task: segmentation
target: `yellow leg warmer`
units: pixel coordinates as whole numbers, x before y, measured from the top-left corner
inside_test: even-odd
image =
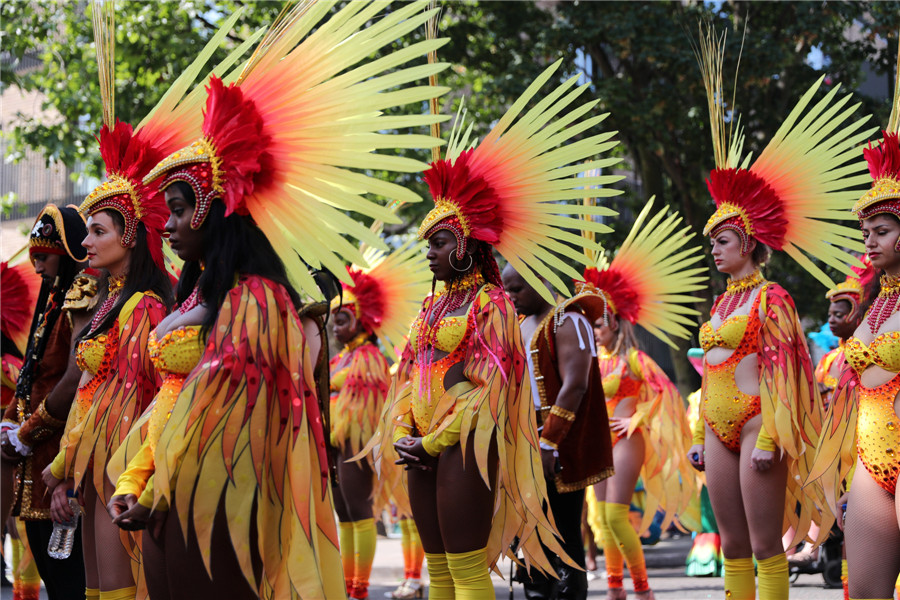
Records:
[[[402,536],[401,541],[403,551],[405,572],[404,578],[407,579],[417,580],[421,578],[422,563],[424,559],[424,552],[418,532],[413,519],[402,519],[400,522]]]
[[[368,586],[374,558],[376,542],[376,529],[374,519],[371,518],[353,522],[354,558],[354,566],[353,589],[350,595],[356,599],[363,599],[368,597]]]
[[[624,557],[609,526],[606,510],[607,502],[597,502],[596,511],[596,521],[600,534],[604,556],[609,588],[623,588],[624,561]]]
[[[643,592],[649,590],[645,561],[640,540],[629,518],[629,505],[614,503],[606,503],[605,508],[606,520],[613,537],[627,564],[632,578],[635,592]]]
[[[97,588],[85,588],[85,600],[99,600],[100,596],[100,590]]]
[[[355,556],[354,538],[353,531],[353,523],[349,522],[339,522],[338,527],[339,543],[346,587],[348,596],[352,590],[353,579],[355,572],[354,566]]]
[[[753,558],[744,558],[734,559],[724,558],[724,585],[727,597],[731,600],[754,600],[756,596],[756,586]],[[787,598],[787,594],[783,597]]]
[[[789,576],[789,568],[787,559],[784,553],[782,553],[763,560],[757,560],[758,566],[758,587],[760,600],[779,600],[788,598],[790,585]]]
[[[486,559],[485,548],[463,553],[446,553],[448,564],[453,580],[456,593],[456,600],[491,600],[495,599],[495,593]]]
[[[130,587],[107,591],[100,591],[99,600],[134,600],[137,592],[136,586],[130,586]]]
[[[428,600],[454,600],[456,596],[453,579],[448,564],[447,556],[443,553],[437,554],[425,553],[430,582],[429,581]]]

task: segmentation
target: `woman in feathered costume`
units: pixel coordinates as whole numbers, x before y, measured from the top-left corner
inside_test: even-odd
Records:
[[[900,572],[900,503],[897,498],[897,481],[900,474],[900,419],[897,409],[900,392],[900,137],[900,85],[899,81],[894,95],[891,117],[880,142],[863,150],[872,180],[870,189],[853,206],[852,211],[859,219],[867,255],[874,268],[883,270],[879,292],[859,326],[843,347],[847,366],[839,375],[817,450],[816,463],[810,480],[822,477],[817,483],[829,497],[829,505],[841,518],[844,527],[849,597],[855,599],[881,599],[893,597],[895,583]],[[845,488],[850,488],[839,500],[834,500]]]
[[[705,351],[701,415],[688,456],[696,468],[706,470],[709,494],[722,537],[726,593],[735,600],[755,598],[754,556],[758,566],[759,597],[764,600],[788,598],[788,569],[781,538],[789,525],[803,537],[814,519],[825,521],[821,530],[826,535],[830,524],[819,512],[825,502],[821,494],[805,495],[800,486],[808,473],[821,425],[821,403],[805,338],[792,299],[782,287],[765,279],[760,270],[771,250],[784,251],[830,288],[834,283],[808,258],[808,254],[846,272],[858,260],[841,248],[857,246],[852,229],[822,219],[841,219],[841,208],[862,178],[863,163],[852,163],[855,146],[869,134],[860,130],[865,118],[839,129],[838,125],[857,108],[847,106],[850,96],[837,99],[837,87],[818,103],[811,102],[822,80],[807,91],[751,167],[741,159],[741,136],[727,137],[722,99],[722,68],[724,37],[715,40],[712,31],[701,39],[700,62],[708,97],[717,167],[706,181],[717,208],[704,230],[710,237],[716,269],[731,276],[725,293],[715,300],[710,321],[702,325],[699,338]]]
[[[200,138],[164,159],[144,180],[164,190],[171,214],[169,225],[174,249],[188,259],[179,282],[177,297],[184,312],[158,331],[159,357],[164,358],[163,337],[199,336],[199,349],[173,368],[185,375],[152,450],[152,476],[135,479],[141,491],[114,509],[122,525],[146,521],[150,507],[169,510],[160,528],[166,572],[172,599],[217,595],[232,598],[345,598],[325,454],[326,446],[311,357],[318,355],[317,327],[298,318],[300,300],[291,283],[297,282],[310,296],[320,294],[303,261],[339,272],[342,258],[363,262],[358,250],[339,235],[342,231],[377,244],[377,237],[341,211],[345,209],[390,220],[391,212],[361,197],[363,191],[375,191],[392,199],[415,200],[406,190],[350,169],[382,168],[413,171],[425,166],[414,161],[372,152],[378,148],[431,146],[439,142],[425,136],[382,135],[379,131],[429,123],[418,115],[386,117],[374,110],[417,102],[441,91],[430,87],[391,88],[426,77],[444,66],[409,67],[405,64],[441,42],[424,42],[366,63],[369,54],[407,34],[428,18],[422,2],[405,5],[372,22],[388,3],[350,3],[331,14],[334,2],[302,3],[274,24],[233,83],[210,78]]]
[[[368,586],[376,540],[375,523],[373,518],[373,494],[375,479],[371,454],[364,461],[348,462],[372,439],[379,420],[390,384],[389,365],[375,343],[378,338],[390,352],[400,342],[418,310],[418,300],[428,289],[428,273],[421,245],[407,245],[388,255],[372,250],[364,255],[370,268],[364,269],[354,265],[347,268],[353,284],[343,284],[343,295],[332,302],[334,336],[344,347],[331,361],[331,443],[339,452],[335,493],[335,505],[339,521],[339,537],[347,591],[351,598],[363,599],[368,597]],[[376,509],[390,505],[392,486],[381,484],[374,499]],[[398,467],[383,464],[379,478],[398,479]]]
[[[122,536],[107,516],[106,505],[115,490],[106,475],[106,467],[157,392],[161,381],[148,352],[148,337],[172,306],[172,286],[164,265],[162,238],[168,212],[158,182],[143,182],[144,178],[164,156],[189,142],[200,131],[201,117],[194,114],[200,100],[199,89],[186,93],[235,20],[229,19],[153,110],[136,128],[115,119],[114,11],[112,2],[95,2],[92,11],[105,123],[99,135],[100,151],[106,167],[107,180],[89,194],[79,209],[88,219],[88,237],[83,241],[91,267],[105,269],[109,274],[108,292],[89,325],[80,333],[76,360],[84,373],[57,457],[44,473],[45,481],[54,486],[54,518],[60,520],[70,515],[65,493],[74,487],[83,491],[87,596],[113,600],[146,596],[136,553],[141,537]],[[238,57],[232,54],[221,64],[224,69]]]
[[[581,173],[615,163],[615,159],[589,160],[614,146],[607,132],[565,145],[569,138],[598,124],[606,115],[577,120],[597,103],[587,103],[554,122],[553,117],[572,104],[585,87],[572,90],[578,77],[568,79],[529,111],[523,109],[560,66],[557,62],[535,80],[479,145],[468,149],[467,135],[453,135],[445,160],[435,160],[424,176],[436,205],[419,226],[418,237],[429,242],[428,259],[435,281],[443,282],[443,288],[425,299],[410,332],[410,340],[394,380],[382,425],[372,443],[378,460],[394,460],[395,450],[407,466],[412,511],[427,555],[431,598],[494,598],[489,570],[517,537],[527,563],[548,572],[552,568],[540,545],[541,539],[555,555],[566,556],[554,537],[553,520],[542,512],[546,493],[523,345],[514,307],[503,290],[493,249],[502,254],[527,281],[553,299],[534,273],[547,278],[559,289],[566,289],[562,279],[550,269],[550,264],[577,279],[578,274],[552,252],[564,253],[586,263],[585,257],[562,242],[598,247],[563,228],[577,226],[579,222],[571,213],[610,214],[608,209],[561,203],[583,197],[583,187],[616,181],[612,176],[576,177]],[[609,231],[603,224],[592,223],[593,231]]]
[[[639,324],[667,343],[674,346],[669,336],[688,338],[696,311],[683,305],[701,300],[688,294],[703,288],[705,268],[694,266],[703,258],[698,246],[685,247],[692,237],[685,228],[679,228],[681,218],[673,214],[666,217],[666,208],[651,216],[653,201],[652,197],[635,222],[627,238],[610,263],[601,256],[596,267],[588,268],[576,289],[593,291],[602,297],[605,305],[602,317],[595,325],[600,351],[599,360],[613,441],[614,476],[593,486],[597,504],[591,508],[602,535],[608,582],[608,599],[617,600],[625,597],[623,586],[623,562],[627,563],[638,598],[652,598],[640,540],[628,516],[631,498],[640,475],[648,495],[640,532],[647,530],[658,509],[666,512],[663,530],[677,514],[684,512],[698,489],[696,475],[685,458],[690,442],[690,432],[683,400],[677,389],[658,365],[639,349],[632,327]]]

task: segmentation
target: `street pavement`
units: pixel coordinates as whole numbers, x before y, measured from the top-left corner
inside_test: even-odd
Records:
[[[690,536],[665,541],[644,549],[648,567],[648,576],[657,600],[684,600],[723,599],[724,595],[721,578],[692,578],[684,575],[685,560],[691,544]],[[371,581],[370,600],[383,600],[386,593],[394,589],[403,575],[403,561],[400,539],[379,536]],[[790,598],[794,600],[839,600],[843,597],[841,589],[825,589],[821,575],[801,575],[791,588]],[[506,580],[494,575],[496,598],[500,600],[511,598],[522,600],[524,596],[521,586],[514,583],[511,597],[509,582],[510,563],[506,561],[499,566]],[[598,576],[589,583],[589,599],[602,599],[606,597],[606,583],[602,573],[603,565],[602,557],[598,557]],[[12,593],[10,588],[2,588],[0,600],[12,600]],[[626,575],[626,588],[629,598],[635,598],[630,583]],[[42,588],[41,600],[46,600],[47,596]]]

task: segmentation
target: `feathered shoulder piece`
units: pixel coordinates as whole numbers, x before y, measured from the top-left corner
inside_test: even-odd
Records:
[[[418,228],[418,239],[425,239],[440,228],[453,232],[457,239],[457,258],[463,258],[468,238],[491,244],[537,290],[555,304],[550,293],[537,277],[544,277],[562,292],[568,289],[554,269],[577,279],[578,274],[563,258],[589,264],[580,248],[598,249],[596,243],[571,232],[583,227],[580,215],[608,216],[617,214],[605,206],[580,204],[585,188],[611,184],[622,177],[594,171],[611,167],[620,159],[602,156],[616,147],[615,132],[595,133],[577,141],[576,137],[597,127],[609,114],[594,115],[591,111],[599,100],[579,105],[574,104],[589,84],[576,86],[579,75],[570,77],[526,111],[527,106],[562,66],[560,60],[549,67],[531,84],[481,142],[476,145],[468,144],[471,127],[465,130],[462,118],[457,118],[445,158],[433,162],[425,177],[435,205]],[[595,233],[609,232],[607,225],[590,220],[588,227]],[[616,189],[601,188],[593,191],[596,196],[607,197],[622,193]]]
[[[689,243],[693,237],[689,227],[681,225],[682,218],[675,213],[667,214],[666,207],[653,214],[654,198],[651,198],[638,216],[627,238],[609,264],[602,255],[595,265],[585,270],[582,281],[576,282],[576,294],[597,294],[604,300],[605,308],[602,317],[606,319],[609,311],[634,324],[639,324],[663,341],[675,347],[671,337],[687,338],[696,324],[692,317],[699,313],[688,305],[703,300],[689,293],[702,289],[707,278],[705,267],[695,265],[704,258],[700,246]]]
[[[383,50],[426,22],[437,10],[426,11],[427,0],[390,7],[388,1],[350,2],[335,10],[333,1],[301,2],[274,22],[237,78],[210,79],[201,134],[171,153],[147,176],[146,181],[161,179],[163,189],[175,181],[188,182],[198,199],[191,226],[201,228],[214,199],[223,201],[228,213],[248,214],[263,231],[284,262],[291,280],[316,299],[322,296],[308,269],[325,267],[348,284],[352,283],[344,263],[365,264],[360,250],[343,236],[347,235],[383,249],[383,242],[358,219],[347,216],[347,211],[387,222],[399,221],[389,209],[366,198],[368,192],[395,202],[415,202],[421,199],[403,186],[371,177],[372,171],[416,172],[426,164],[381,150],[396,148],[430,148],[441,143],[431,136],[383,133],[439,122],[443,117],[388,113],[394,108],[425,101],[446,91],[435,86],[407,85],[444,69],[446,64],[410,65],[414,60],[441,46],[445,40],[426,40],[392,53]],[[369,58],[378,50],[385,54],[376,61]]]
[[[421,306],[421,299],[428,294],[431,278],[421,243],[408,242],[398,249],[388,254],[376,249],[370,248],[363,253],[369,268],[362,268],[355,265],[346,267],[353,284],[343,284],[343,302],[336,298],[333,302],[333,310],[344,310],[349,312],[358,320],[365,331],[378,337],[387,353],[396,361],[395,346],[402,346],[406,335]]]
[[[868,116],[844,125],[860,105],[849,105],[850,95],[838,97],[840,86],[836,86],[817,102],[812,101],[822,85],[823,76],[807,90],[755,162],[750,166],[750,155],[741,160],[743,140],[734,106],[727,106],[723,98],[722,74],[725,36],[716,38],[713,30],[701,31],[700,48],[696,51],[707,93],[716,166],[706,182],[717,209],[704,227],[704,235],[712,235],[723,229],[732,229],[741,238],[742,252],[748,252],[751,238],[786,253],[829,288],[834,284],[823,270],[810,259],[817,259],[845,273],[859,261],[843,248],[861,250],[857,230],[829,221],[847,219],[845,206],[856,194],[854,188],[866,181],[863,162],[858,160],[857,147],[873,130],[861,130]],[[726,126],[726,116],[729,112],[736,126]]]

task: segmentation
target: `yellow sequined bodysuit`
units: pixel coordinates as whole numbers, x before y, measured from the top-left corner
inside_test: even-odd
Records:
[[[411,405],[414,424],[417,430],[423,436],[435,430],[441,423],[431,423],[438,403],[445,391],[444,380],[448,370],[453,366],[463,361],[468,344],[467,339],[471,334],[474,318],[471,309],[466,315],[446,317],[438,324],[434,345],[434,350],[447,353],[444,357],[432,363],[424,375],[428,378],[427,382],[422,381],[423,369],[417,365],[413,366],[411,388],[412,394]],[[421,324],[421,316],[416,319],[411,329],[409,343],[413,354],[418,353],[418,334]]]
[[[900,422],[894,409],[894,402],[900,390],[900,331],[881,333],[867,346],[857,338],[850,338],[844,348],[846,360],[860,376],[871,364],[896,374],[891,380],[877,387],[869,388],[859,384],[858,391],[857,451],[861,462],[872,477],[880,486],[891,494],[895,495],[900,463]]]
[[[142,420],[147,419],[148,426],[146,439],[128,463],[128,467],[116,480],[116,494],[135,494],[142,505],[151,508],[154,502],[152,478],[155,469],[153,456],[157,443],[168,420],[175,402],[187,377],[200,361],[205,349],[200,336],[200,326],[185,326],[171,331],[158,340],[155,331],[151,333],[148,342],[150,357],[156,369],[165,378],[151,408],[146,412]],[[133,430],[136,436],[140,428],[136,426]],[[125,443],[123,449],[130,445]]]
[[[706,353],[713,347],[721,347],[735,350],[731,356],[720,364],[712,365],[704,361],[705,393],[701,402],[701,409],[705,422],[723,444],[732,452],[739,453],[742,427],[752,418],[761,413],[760,397],[746,394],[738,388],[735,379],[735,370],[742,359],[758,351],[758,340],[761,323],[759,316],[759,302],[765,290],[761,290],[754,301],[749,314],[732,316],[724,320],[718,329],[714,330],[709,322],[705,322],[700,328],[700,343]]]
[[[602,353],[599,359],[600,369],[603,376],[602,381],[608,417],[611,420],[619,403],[626,398],[633,398],[637,401],[644,383],[629,373],[629,369],[633,372],[638,373],[639,369],[636,363],[636,352],[629,352],[629,361],[622,360],[617,356],[608,356]],[[613,447],[621,439],[625,437],[626,432],[618,433],[611,431]]]

